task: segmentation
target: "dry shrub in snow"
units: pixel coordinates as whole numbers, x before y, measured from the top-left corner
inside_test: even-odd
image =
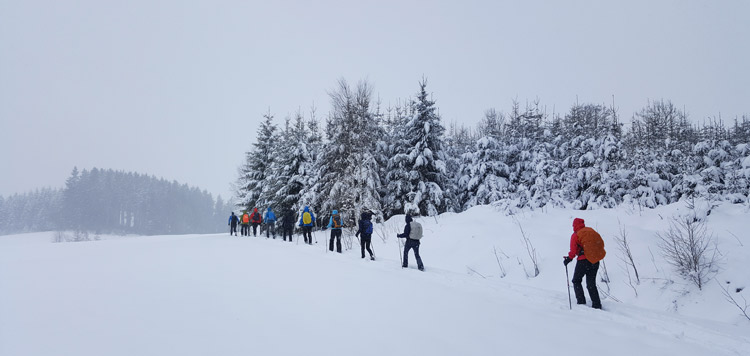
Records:
[[[707,231],[705,221],[692,217],[676,217],[671,219],[668,231],[658,234],[661,252],[667,262],[674,267],[679,274],[694,283],[701,290],[705,284],[718,269],[718,260],[715,237]]]

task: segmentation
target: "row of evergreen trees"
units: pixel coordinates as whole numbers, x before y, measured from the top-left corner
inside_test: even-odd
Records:
[[[407,212],[428,216],[448,211],[462,211],[479,204],[499,204],[510,208],[525,207],[561,206],[582,209],[609,208],[626,202],[649,208],[697,195],[746,203],[750,186],[750,117],[744,116],[728,128],[721,120],[709,120],[700,125],[692,123],[685,112],[668,101],[653,101],[634,115],[626,127],[612,106],[597,104],[574,104],[567,113],[549,115],[537,102],[521,107],[516,101],[508,113],[488,110],[476,129],[453,125],[447,131],[422,80],[415,98],[383,110],[372,99],[372,88],[366,81],[352,87],[341,79],[330,95],[332,109],[321,133],[314,110],[306,120],[300,111],[280,128],[276,126],[270,113],[266,115],[236,183],[236,204],[242,208],[265,207],[298,210],[307,204],[318,212],[343,211],[350,220],[367,208],[380,219]]]
[[[425,215],[434,215],[445,211],[452,206],[453,194],[449,189],[450,179],[443,154],[443,137],[445,129],[441,123],[434,104],[428,97],[425,81],[421,83],[419,95],[413,103],[385,114],[372,101],[372,88],[369,83],[363,81],[353,88],[345,80],[340,80],[336,89],[330,94],[332,109],[325,123],[324,134],[319,128],[314,109],[307,121],[299,111],[293,119],[287,118],[282,129],[277,128],[270,113],[265,115],[252,150],[246,154],[246,162],[240,169],[236,185],[237,205],[243,208],[264,207],[270,206],[279,211],[298,210],[307,205],[320,212],[340,211],[351,220],[367,208],[380,218],[413,210]]]
[[[228,212],[232,208],[219,196],[216,200],[207,192],[175,181],[171,182],[151,176],[96,168],[80,171],[74,168],[63,189],[53,189],[47,188],[24,194],[18,194],[4,198],[0,196],[0,234],[37,231],[62,230],[90,231],[95,233],[142,234],[146,235],[163,234],[205,233],[224,231]]]

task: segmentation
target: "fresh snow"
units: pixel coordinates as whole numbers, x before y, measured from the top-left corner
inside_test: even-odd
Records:
[[[649,209],[623,205],[617,209],[585,211],[555,209],[519,210],[510,215],[490,206],[477,206],[465,212],[418,219],[424,230],[421,252],[427,271],[418,271],[412,254],[409,269],[400,269],[396,233],[403,229],[403,215],[376,226],[373,241],[377,261],[359,259],[359,246],[340,254],[325,251],[327,231],[315,232],[318,243],[312,246],[263,238],[208,235],[102,237],[99,242],[51,243],[53,232],[0,236],[0,355],[433,355],[570,354],[584,351],[600,355],[750,355],[750,321],[724,299],[720,286],[727,286],[736,298],[749,294],[750,280],[746,270],[750,255],[748,206],[724,204],[710,210],[698,204],[699,217],[707,217],[709,230],[716,235],[721,256],[721,270],[702,291],[680,278],[660,256],[655,233],[666,230],[670,216],[693,213],[682,203]],[[603,235],[608,253],[605,262],[610,284],[599,281],[605,311],[575,305],[569,310],[565,269],[561,262],[568,248],[572,219],[579,216]],[[627,232],[642,281],[631,288],[615,239],[620,223]],[[533,266],[522,235],[532,243],[538,258],[540,275],[532,278]],[[498,259],[506,274],[502,279]]]

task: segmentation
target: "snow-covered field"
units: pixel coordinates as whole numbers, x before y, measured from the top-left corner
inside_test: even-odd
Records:
[[[400,269],[396,231],[403,229],[403,215],[376,226],[373,240],[377,261],[360,260],[358,246],[341,254],[325,252],[326,231],[316,232],[317,243],[312,246],[262,238],[231,237],[226,234],[134,237],[103,236],[101,242],[51,243],[53,232],[0,237],[0,355],[496,355],[511,354],[542,355],[588,353],[600,355],[750,355],[750,320],[724,298],[721,287],[726,287],[741,303],[750,286],[750,213],[747,206],[722,205],[710,211],[708,228],[717,238],[721,262],[719,274],[701,291],[677,275],[660,255],[655,233],[666,230],[670,216],[689,213],[683,203],[647,210],[627,206],[612,210],[581,211],[549,209],[506,214],[486,205],[460,214],[445,214],[435,218],[418,218],[425,230],[421,251],[427,271],[418,271],[412,255],[409,270]],[[605,264],[610,283],[599,282],[605,311],[575,305],[569,311],[565,268],[560,261],[567,251],[573,217],[580,217],[601,233],[609,250]],[[614,239],[621,225],[627,232],[641,279],[640,286],[630,281]],[[533,266],[522,235],[527,236],[538,256],[539,276],[531,277]]]

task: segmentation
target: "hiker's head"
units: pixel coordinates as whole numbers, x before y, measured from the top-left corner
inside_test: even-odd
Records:
[[[332,213],[334,215],[338,214],[338,211],[337,210],[333,210]]]
[[[573,228],[574,232],[576,232],[585,226],[584,220],[580,218],[575,218],[573,222]]]
[[[408,223],[412,221],[413,221],[412,216],[409,214],[407,214],[405,218],[405,221]]]

